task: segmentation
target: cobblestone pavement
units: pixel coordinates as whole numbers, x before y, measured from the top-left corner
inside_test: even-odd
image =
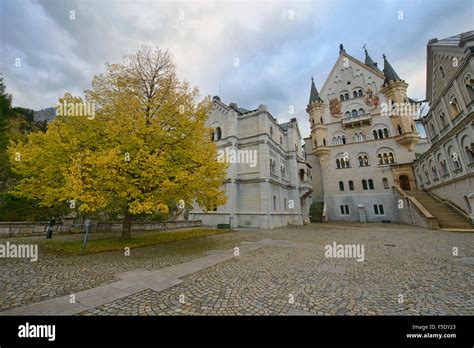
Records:
[[[342,224],[328,223],[272,230],[242,231],[132,250],[131,256],[127,257],[121,252],[114,252],[74,257],[41,252],[39,261],[34,263],[24,260],[0,259],[0,310],[7,310],[109,284],[121,284],[119,274],[142,269],[143,279],[156,277],[154,285],[160,284],[162,274],[167,275],[166,286],[148,286],[146,282],[126,293],[101,300],[99,305],[71,313],[84,315],[341,315],[474,315],[474,234],[427,230],[404,225],[386,224]],[[360,263],[354,258],[325,258],[325,245],[334,243],[364,245],[365,259]],[[208,265],[205,257],[212,251],[225,256]],[[171,272],[183,265],[195,265],[202,265],[185,272]],[[8,239],[16,243],[34,242],[34,238]],[[256,244],[238,256],[233,255],[235,246],[243,250]],[[453,248],[457,248],[459,255],[453,256]]]

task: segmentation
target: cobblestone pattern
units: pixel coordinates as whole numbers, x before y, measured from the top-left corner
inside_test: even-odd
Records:
[[[93,287],[114,280],[114,274],[137,268],[156,269],[187,261],[212,250],[226,250],[246,241],[258,241],[266,238],[299,242],[265,246],[259,249],[181,278],[184,282],[159,292],[149,289],[119,299],[79,314],[87,315],[278,315],[307,313],[319,315],[474,315],[474,234],[427,230],[401,225],[322,224],[265,231],[244,231],[163,245],[132,250],[133,257],[127,258],[116,252],[82,257],[51,256],[43,258],[35,264],[18,260],[0,260],[1,296],[2,309],[70,293],[75,288]],[[329,259],[324,256],[324,246],[335,241],[339,244],[363,244],[365,248],[365,262],[358,262],[354,259]],[[452,247],[458,247],[459,256],[453,256]],[[399,303],[399,295],[403,295],[403,303]]]

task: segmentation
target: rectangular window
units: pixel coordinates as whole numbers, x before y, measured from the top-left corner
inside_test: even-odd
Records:
[[[380,215],[384,215],[384,210],[383,205],[380,204],[379,207],[379,211]]]
[[[345,205],[345,211],[346,215],[347,215],[351,214],[349,213],[349,209],[348,205]]]
[[[341,180],[339,183],[339,187],[340,191],[344,191],[344,184]]]
[[[373,205],[374,213],[375,215],[379,215],[378,205],[377,207],[377,205]]]
[[[349,181],[349,187],[350,191],[354,191],[354,185],[353,181]]]

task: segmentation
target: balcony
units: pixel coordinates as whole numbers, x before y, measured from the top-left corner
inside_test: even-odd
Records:
[[[358,116],[345,118],[342,119],[342,124],[343,128],[345,128],[349,126],[353,127],[355,126],[370,125],[372,117],[368,114]]]

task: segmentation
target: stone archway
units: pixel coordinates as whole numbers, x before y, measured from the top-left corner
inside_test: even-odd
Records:
[[[406,175],[400,175],[399,178],[400,187],[404,190],[411,190],[411,188],[408,176]]]

